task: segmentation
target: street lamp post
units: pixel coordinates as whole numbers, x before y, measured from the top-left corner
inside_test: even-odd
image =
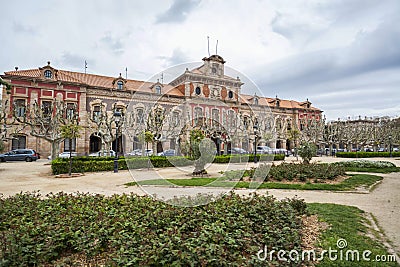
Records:
[[[258,127],[256,124],[253,126],[254,134],[254,163],[257,163],[257,133]]]
[[[389,157],[392,157],[392,137],[393,136],[389,135]]]
[[[116,110],[114,113],[114,121],[116,125],[116,148],[114,162],[114,173],[117,173],[118,171],[118,158],[119,160],[118,151],[118,140],[119,126],[121,119],[122,115],[120,111]]]

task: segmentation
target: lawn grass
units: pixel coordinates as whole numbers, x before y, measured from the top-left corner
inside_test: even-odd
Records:
[[[318,190],[341,191],[351,190],[361,186],[365,186],[368,187],[381,180],[382,177],[364,174],[356,174],[338,184],[316,183],[305,183],[291,184],[275,182],[268,182],[262,183],[259,187],[259,189],[285,189],[308,190]],[[174,186],[201,186],[222,187],[249,188],[250,182],[246,182],[240,181],[241,182],[227,181],[218,181],[217,178],[192,178],[190,179],[159,179],[142,181],[138,182],[141,185],[150,185],[171,186],[171,184]],[[135,182],[124,184],[127,186],[134,186],[138,184]]]
[[[334,204],[329,204],[311,203],[307,205],[309,213],[317,214],[320,220],[328,223],[331,227],[324,231],[319,239],[318,247],[322,248],[324,250],[329,250],[330,247],[333,250],[337,250],[338,260],[334,261],[330,260],[328,254],[326,254],[323,260],[316,266],[391,266],[400,266],[395,262],[375,262],[375,256],[380,255],[389,255],[388,251],[381,243],[381,241],[370,238],[366,234],[375,230],[368,230],[370,223],[366,218],[363,217],[363,211],[355,207],[346,206]],[[360,254],[360,261],[346,261],[346,252],[349,250],[357,250]],[[347,247],[340,249],[336,246],[339,239],[345,239],[347,242]],[[371,261],[364,261],[362,258],[362,253],[367,250],[371,251],[369,257]],[[340,259],[340,251],[344,253],[341,261]]]

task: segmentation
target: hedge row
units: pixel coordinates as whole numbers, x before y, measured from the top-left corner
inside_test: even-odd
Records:
[[[152,156],[150,157],[132,157],[128,158],[120,157],[118,161],[118,169],[121,170],[134,169],[153,167],[158,168],[178,166],[188,166],[193,164],[193,161],[186,157],[177,156],[175,157]],[[72,166],[72,173],[79,173],[90,172],[111,171],[114,169],[114,157],[77,157],[73,159]],[[216,156],[213,163],[232,163],[248,161],[250,162],[254,161],[254,155],[238,156],[240,155],[224,155],[220,156]],[[65,173],[69,173],[69,159],[57,159],[52,161],[52,171],[54,175]],[[281,154],[275,155],[257,155],[258,161],[263,161],[272,160],[272,156],[276,160],[284,160],[285,155]]]
[[[390,157],[390,153],[388,152],[337,152],[336,155],[336,157],[347,158],[361,158],[380,157]],[[400,157],[400,152],[392,152],[392,157]]]
[[[147,168],[152,166],[157,168],[179,166],[183,166],[192,164],[193,163],[184,157],[172,157],[168,158],[159,156],[152,157],[140,157],[128,158],[126,159],[122,157],[118,159],[118,169],[123,170],[132,169]],[[114,158],[103,158],[103,160],[99,160],[99,158],[95,160],[88,160],[83,158],[74,158],[72,165],[72,172],[75,173],[93,172],[108,171],[112,171],[114,168]],[[52,170],[53,174],[57,174],[68,173],[69,169],[69,161],[56,159],[52,163]]]

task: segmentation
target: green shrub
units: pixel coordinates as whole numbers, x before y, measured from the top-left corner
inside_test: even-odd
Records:
[[[336,155],[336,157],[347,158],[360,158],[379,157],[390,157],[390,153],[388,152],[337,152]],[[400,157],[400,152],[392,152],[392,157]]]
[[[119,164],[118,168],[121,170],[134,169],[153,167],[160,168],[178,166],[188,166],[194,164],[193,160],[188,157],[179,156],[169,157],[161,156],[139,157],[127,157],[125,158],[121,156],[119,159]],[[114,167],[114,157],[77,157],[73,159],[72,168],[72,172],[77,173],[108,171],[112,171]],[[234,163],[246,161],[246,159],[251,162],[254,160],[254,155],[247,156],[233,155],[220,155],[222,156],[215,156],[214,163]],[[69,159],[59,158],[52,161],[52,173],[55,175],[69,172]],[[264,161],[271,160],[274,156],[274,160],[284,160],[285,156],[284,154],[270,155],[264,154],[262,155],[257,155],[259,161]]]
[[[227,195],[207,205],[188,208],[174,206],[155,200],[149,196],[125,195],[114,195],[110,197],[78,193],[73,194],[59,193],[44,196],[26,193],[6,198],[0,196],[0,266],[92,266],[263,266],[266,262],[260,262],[257,258],[258,251],[268,244],[268,249],[301,251],[301,234],[302,228],[301,217],[305,212],[305,203],[301,200],[290,200],[276,201],[273,197],[253,195],[248,197],[233,194]],[[302,263],[279,261],[275,254],[273,260],[269,262],[275,266],[298,266]],[[172,200],[179,203],[186,202],[184,198]],[[212,198],[212,196],[199,196],[203,198]]]
[[[320,163],[303,164],[287,163],[284,162],[279,165],[262,164],[257,168],[252,168],[249,170],[240,170],[228,171],[224,173],[224,177],[228,180],[233,180],[248,176],[252,179],[268,181],[291,181],[295,180],[303,182],[310,180],[317,179],[322,181],[327,180],[333,180],[339,176],[345,175],[345,167],[336,164]]]
[[[311,161],[312,157],[316,156],[317,148],[314,144],[305,142],[306,143],[302,143],[298,150],[298,153],[303,160],[304,161],[302,162],[307,164]]]
[[[214,163],[231,163],[246,162],[246,158],[248,162],[253,162],[254,160],[254,154],[247,154],[245,155],[224,155],[216,156],[214,160]],[[258,154],[257,156],[257,160],[258,162],[267,161],[273,161],[271,160],[277,161],[286,159],[284,154],[274,154],[276,155],[268,154]]]
[[[344,167],[359,168],[389,168],[396,167],[396,165],[390,162],[386,161],[379,161],[361,160],[354,160],[350,161],[346,161],[338,162],[334,163],[335,165]]]

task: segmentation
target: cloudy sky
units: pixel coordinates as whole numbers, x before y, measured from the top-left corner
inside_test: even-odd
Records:
[[[207,35],[210,41],[210,53],[214,55],[218,39],[218,53],[227,61],[226,65],[239,71],[255,82],[265,96],[302,101],[307,99],[324,111],[328,119],[351,116],[400,116],[400,0],[238,0],[152,0],[148,1],[130,0],[70,0],[66,1],[48,0],[15,1],[0,0],[2,11],[0,18],[1,29],[0,72],[12,70],[17,66],[21,69],[37,68],[45,65],[48,60],[56,68],[83,72],[85,59],[88,64],[88,73],[116,76],[128,69],[128,78],[146,80],[164,69],[177,64],[199,61],[208,54]]]

